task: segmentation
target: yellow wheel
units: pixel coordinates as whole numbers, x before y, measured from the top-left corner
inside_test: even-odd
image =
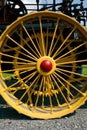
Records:
[[[5,31],[1,36],[0,41],[0,92],[2,96],[6,101],[6,102],[20,113],[29,116],[33,118],[40,118],[44,119],[53,118],[59,118],[70,113],[71,113],[79,107],[86,101],[87,97],[87,75],[83,71],[83,70],[87,71],[87,32],[84,27],[79,24],[76,20],[59,12],[43,11],[29,14],[18,19],[8,27]]]

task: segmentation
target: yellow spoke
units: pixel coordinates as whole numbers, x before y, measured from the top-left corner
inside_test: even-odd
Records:
[[[33,95],[35,91],[36,86],[37,87],[39,79],[40,79],[40,75],[38,75],[38,77],[34,85],[32,85],[34,86],[30,88],[28,92],[30,97],[31,97],[32,93]],[[34,110],[35,111],[38,101],[40,95],[39,94],[41,93],[39,93],[41,89],[39,86],[39,91],[37,93],[37,97],[35,103],[35,104],[32,103],[33,106],[34,104]],[[41,85],[41,87],[42,87],[42,86]]]
[[[0,73],[4,73],[16,71],[26,70],[30,70],[31,72],[32,69],[36,69],[36,67],[33,67],[29,66],[31,67],[28,67],[24,68],[26,67],[22,68],[16,68],[8,70],[2,70],[2,72],[0,72]]]
[[[58,88],[61,94],[68,106],[69,108],[70,106],[70,105],[68,101],[62,91],[59,85],[58,84],[56,79],[58,78],[55,73],[54,75],[53,73],[52,77],[55,83],[55,84]],[[60,81],[59,78],[58,80]]]
[[[78,63],[82,63],[87,62],[87,58],[86,60],[80,60],[74,61],[70,61],[58,63],[57,62],[57,66],[63,65],[66,64],[71,64]]]
[[[26,62],[30,63],[29,62],[29,60],[26,60],[26,59],[15,56],[14,56],[7,54],[4,53],[0,53],[0,55],[5,56],[8,58],[10,58],[20,60]]]
[[[30,85],[26,90],[22,96],[20,98],[18,102],[22,101],[22,100],[29,91],[34,84],[38,79],[40,75],[39,74],[36,78]]]
[[[14,94],[19,90],[16,89],[15,91],[11,92],[12,95],[16,95]]]
[[[64,45],[68,40],[69,38],[73,33],[75,31],[76,27],[75,26],[72,30],[63,42],[59,47],[57,51],[54,53],[53,58],[55,58],[58,53]]]
[[[51,95],[49,95],[50,106],[51,114],[53,112],[53,108],[52,99]]]
[[[28,81],[32,79],[37,72],[37,71],[34,72],[26,76],[22,79],[23,81],[26,80],[24,83],[26,84]]]
[[[31,22],[31,24],[33,33],[35,37],[37,44],[38,48],[39,48],[38,52],[40,57],[41,57],[41,51],[42,51],[40,47],[39,42],[37,38],[37,35],[33,26]],[[39,51],[40,51],[40,52],[39,53]]]
[[[28,64],[22,64],[18,65],[20,64],[15,64],[14,68],[15,66],[15,70],[22,68],[21,69],[21,70],[25,68],[26,69],[27,68],[32,69],[36,68],[36,64],[30,63],[26,63]]]
[[[34,72],[24,78],[23,80],[27,80],[23,83],[27,84],[34,76],[37,72]]]
[[[83,96],[85,95],[83,92],[76,88],[77,87],[73,85],[68,81],[62,77],[57,73],[54,74],[56,75],[68,85],[71,87]]]
[[[26,65],[26,63],[28,67],[29,65],[32,66],[37,64],[33,62],[28,63],[24,62],[16,62],[17,65]],[[14,61],[10,62],[12,61],[3,61],[1,60],[0,62],[6,64],[14,64],[15,62]]]
[[[31,80],[37,73],[37,71],[34,72],[29,75],[29,79],[27,75],[28,80],[25,81],[25,83],[29,82],[29,80]],[[34,77],[37,78],[33,80],[37,80],[34,85],[36,88],[36,86],[38,83],[38,81],[40,77],[40,75],[36,76],[38,77]],[[30,82],[33,83],[35,81]],[[24,81],[26,78],[25,76]],[[34,87],[33,88],[34,90]],[[33,92],[32,91],[32,93],[33,93]]]
[[[4,80],[8,80],[7,79],[9,80],[11,77],[15,78],[16,76],[15,71],[20,71],[20,75],[21,74],[31,71],[35,69],[35,67],[31,66],[33,67],[29,66],[31,67],[24,69],[26,68],[20,68],[19,70],[19,68],[7,70],[4,70],[1,72],[0,73],[2,73],[2,74],[4,78]],[[3,73],[7,73],[7,76],[4,76],[5,74]],[[10,73],[8,72],[12,72],[12,74]],[[13,72],[14,70],[14,74]],[[25,70],[26,70],[26,71],[25,72]]]
[[[8,88],[4,91],[9,91],[10,92],[14,95],[17,91],[22,90],[28,89],[22,85],[21,86],[13,88]]]
[[[69,41],[67,41],[67,44],[62,48],[61,49],[58,53],[58,55],[62,52],[67,48],[69,49],[71,44],[72,43],[76,40],[73,39]]]
[[[86,75],[77,73],[72,71],[66,70],[62,68],[63,69],[58,68],[56,69],[64,72],[69,72],[67,73],[72,74],[78,76],[87,77]]]
[[[59,28],[60,34],[60,39],[62,43],[64,41],[63,30],[64,29]],[[68,41],[68,40],[67,39],[67,41]],[[60,50],[61,50],[61,49],[60,48]]]
[[[59,67],[63,68],[61,67],[69,68],[73,69],[72,67],[74,67],[74,69],[75,69],[79,68],[83,68],[79,65],[73,64],[70,65],[69,63],[69,65],[65,64],[58,65],[58,64],[55,66]]]
[[[51,89],[55,89],[55,86],[53,84],[53,80],[51,78],[51,74],[49,77],[49,82],[51,85]]]
[[[69,76],[71,75],[66,74],[60,70],[62,70],[63,69],[59,70],[59,69],[55,71],[59,72],[65,76],[66,76],[71,79],[69,79],[71,83],[71,81],[78,83],[76,84],[82,84],[81,80],[78,79],[80,78],[74,78]]]
[[[57,45],[61,35],[62,34],[58,35],[56,41],[53,46],[51,52],[51,54],[56,51],[55,50],[55,49]]]
[[[44,102],[45,95],[43,93],[42,96],[42,108],[44,108],[45,107]]]
[[[31,69],[27,70],[21,70],[19,73],[20,75],[25,73],[28,72],[29,72],[29,76],[30,74],[30,73],[33,69],[35,73],[36,72],[38,71],[34,70],[35,69],[31,67]]]
[[[57,28],[58,30],[59,21],[60,19],[58,17],[56,24],[53,35],[51,43],[49,50],[48,56],[52,55],[51,54],[51,51],[53,47],[54,44],[54,40],[56,36]]]
[[[48,89],[47,87],[49,95],[47,96],[49,96],[50,106],[51,112],[53,112],[53,108],[51,95],[52,84],[50,80],[50,76],[49,75],[46,79],[48,84]]]
[[[83,51],[81,51],[76,53],[77,56],[86,52],[87,54],[87,49]]]
[[[42,89],[43,85],[43,79],[42,77],[40,84],[39,85],[39,89],[37,93],[37,97],[35,103],[35,107],[34,108],[36,109],[39,98],[41,89]]]
[[[60,103],[58,98],[57,95],[58,94],[55,94],[56,102],[57,100],[58,107],[60,107]]]
[[[86,44],[87,44],[87,42],[83,42],[83,43],[79,45],[73,49],[72,49],[58,58],[56,60],[57,62],[60,58],[64,58],[62,57],[66,56],[71,53],[75,51],[79,48]]]
[[[33,51],[36,55],[38,53],[39,57],[40,55],[39,51],[36,45],[32,39],[32,38],[26,28],[23,24],[22,22],[21,24],[25,32],[29,38],[32,44],[33,45],[35,50],[36,50],[36,54],[34,50]],[[31,48],[26,42],[25,40],[25,42],[29,48]]]
[[[48,48],[48,44],[49,40],[48,42],[49,33],[48,24],[47,22],[47,26],[46,35],[46,43],[45,47],[46,51],[46,55],[48,55],[47,52]]]
[[[60,59],[56,62],[56,65],[59,65],[63,63],[68,63],[68,61],[71,62],[76,60],[76,55],[74,54],[67,56]]]
[[[71,95],[73,99],[74,97],[74,96],[68,89],[62,81],[54,74],[52,75],[55,75],[55,79],[56,77],[58,81],[64,88],[69,94],[70,95]],[[62,91],[62,90],[61,89],[61,91]]]
[[[5,90],[6,91],[10,90],[11,89],[15,89],[15,87],[13,87],[20,83],[20,80],[18,80],[18,81],[8,86]]]
[[[6,46],[12,50],[10,51],[14,50],[16,53],[17,54],[23,54],[21,55],[26,57],[26,59],[29,58],[30,60],[30,56],[21,51],[21,48],[20,51],[18,49],[8,46]]]
[[[27,41],[25,39],[23,39],[24,38],[20,36],[18,32],[16,32],[18,36],[20,37],[21,40],[22,40],[24,45],[27,45],[28,48],[30,49],[30,51],[32,51],[35,56],[39,57],[40,56],[40,53],[38,52],[38,50],[37,50],[36,51],[32,49],[32,46],[31,46],[32,45],[27,43]],[[33,43],[35,45],[35,43]],[[34,48],[35,49],[35,47]],[[36,48],[37,49],[37,48]],[[38,55],[39,54],[39,55]]]
[[[29,80],[31,80],[33,76],[36,74],[36,72],[31,73],[30,75],[28,75],[25,77],[19,80],[19,82],[26,80],[24,83],[23,88],[27,89],[29,87],[29,85],[26,85],[27,82],[29,82]],[[10,88],[14,86],[14,84],[13,85],[9,86]],[[20,90],[21,90],[21,87]],[[27,79],[27,80],[26,79]]]
[[[28,94],[27,92],[28,96],[28,98],[26,102],[26,104],[30,106],[31,108],[33,106],[32,97],[31,99],[31,95],[28,90]]]
[[[46,52],[45,47],[44,39],[42,27],[41,17],[39,17],[40,28],[41,40],[41,44],[40,42],[41,46],[41,49],[43,53],[43,56],[47,54],[46,53],[45,50]]]
[[[37,58],[31,53],[26,49],[19,43],[17,42],[12,38],[8,35],[6,37],[9,39],[18,46],[22,49],[27,53],[29,54],[31,59],[35,58],[33,59],[37,60]]]
[[[59,70],[56,71],[64,75],[64,76],[68,76],[66,77],[70,78],[69,81],[72,82],[76,82],[77,85],[81,84],[81,80],[80,82],[79,79],[78,79],[71,77],[68,75]],[[57,79],[59,80],[62,86],[63,85],[64,87],[67,91],[72,97],[73,98],[74,98],[74,94],[73,96],[72,94],[67,88],[67,86],[66,88],[64,84],[64,83],[61,82],[61,80]],[[68,85],[70,86],[69,83]],[[70,80],[71,79],[71,81]]]
[[[10,88],[14,89],[16,89],[11,87],[13,87],[20,83],[22,83],[22,81],[27,79],[27,77],[29,81],[36,73],[37,72],[34,72],[29,75],[19,80],[11,85],[10,84],[8,88],[6,88],[6,91],[10,89]],[[26,82],[25,81],[25,83],[26,83]]]

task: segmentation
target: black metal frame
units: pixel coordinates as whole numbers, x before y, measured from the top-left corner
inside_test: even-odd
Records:
[[[26,7],[28,12],[32,12],[36,11],[47,10],[45,9],[55,11],[60,11],[66,14],[72,16],[70,17],[74,17],[81,23],[85,26],[87,26],[87,8],[84,8],[83,4],[84,0],[80,0],[80,3],[75,4],[74,5],[72,1],[74,0],[63,0],[63,2],[61,3],[56,3],[56,0],[53,0],[53,3],[51,4],[40,4],[40,0],[36,0],[36,4],[30,4],[32,3],[26,4],[25,5]],[[63,9],[64,10],[61,9],[63,5],[64,2],[66,4],[65,7],[67,6],[67,11]]]
[[[87,26],[87,8],[84,8],[83,4],[84,0],[80,0],[80,3],[75,4],[74,5],[72,1],[74,0],[62,0],[62,3],[59,3],[55,1],[57,0],[53,0],[53,3],[51,4],[40,4],[40,0],[36,0],[36,4],[30,4],[32,3],[26,4],[23,5],[25,6],[28,13],[31,12],[45,10],[60,11],[66,14],[72,16],[70,17],[74,17],[81,23],[85,26]]]

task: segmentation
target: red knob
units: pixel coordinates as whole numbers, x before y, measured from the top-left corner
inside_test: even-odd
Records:
[[[40,67],[43,72],[49,72],[52,68],[52,63],[48,60],[44,60],[43,62],[42,60]]]

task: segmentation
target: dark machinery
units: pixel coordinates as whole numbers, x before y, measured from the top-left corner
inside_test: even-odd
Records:
[[[19,0],[16,1],[12,0],[6,0],[6,4],[5,2],[1,5],[0,10],[0,23],[4,24],[2,23],[6,24],[4,23],[10,23],[17,19],[19,16],[23,16],[23,15],[27,14],[27,11],[24,4]]]
[[[44,8],[39,8],[39,1],[37,0],[36,8],[37,12],[33,12],[26,15],[25,14],[31,10],[26,9],[23,4],[16,3],[12,1],[13,5],[9,7],[11,7],[17,11],[19,16],[24,15],[24,16],[17,18],[17,15],[14,22],[8,20],[11,20],[6,17],[6,24],[11,23],[3,32],[0,38],[0,93],[7,103],[16,110],[20,113],[35,118],[47,119],[50,118],[59,118],[73,112],[74,111],[83,104],[84,104],[87,99],[87,32],[86,28],[77,21],[73,16],[76,12],[73,11],[73,8],[68,9],[72,11],[68,14],[71,16],[65,15],[68,13],[63,10],[65,12],[57,11],[58,10],[62,10],[64,3],[56,4],[54,0],[52,5],[45,5]],[[71,3],[69,0],[68,6],[73,7]],[[17,10],[16,4],[20,5],[18,11]],[[21,14],[21,7],[24,8]],[[85,20],[85,14],[84,16],[84,22]],[[50,9],[49,10],[44,9]],[[77,14],[76,17],[77,19]]]
[[[0,33],[4,32],[3,31],[6,27],[6,26],[14,21],[19,17],[23,16],[23,15],[27,14],[27,10],[24,4],[19,0],[15,1],[16,0],[0,0]]]

